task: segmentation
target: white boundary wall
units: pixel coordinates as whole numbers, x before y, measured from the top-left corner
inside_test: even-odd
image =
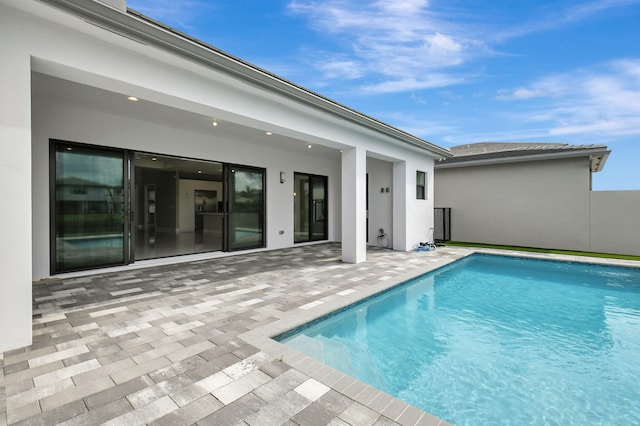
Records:
[[[591,251],[597,252],[636,255],[640,256],[640,190],[633,191],[595,191],[591,192],[590,215],[590,229]]]
[[[481,166],[436,169],[435,187],[436,207],[451,207],[451,240],[466,242],[585,251],[619,254],[640,255],[640,191],[590,191],[589,158],[569,159],[528,162]]]

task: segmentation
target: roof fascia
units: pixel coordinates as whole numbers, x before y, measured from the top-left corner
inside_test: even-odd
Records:
[[[145,17],[131,10],[127,13],[105,4],[91,0],[37,0],[43,3],[49,4],[78,16],[90,23],[133,40],[165,49],[236,77],[256,86],[275,92],[390,137],[432,153],[437,157],[448,158],[454,156],[446,149],[438,146],[380,121],[329,99],[240,59]]]
[[[587,157],[591,159],[591,172],[597,172],[602,170],[607,159],[611,151],[599,149],[586,149],[573,151],[548,153],[519,156],[495,158],[462,161],[448,164],[436,162],[434,166],[437,169],[442,169],[481,166],[514,163],[550,160]]]

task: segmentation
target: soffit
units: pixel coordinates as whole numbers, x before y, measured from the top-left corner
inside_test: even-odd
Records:
[[[218,126],[212,126],[213,118],[209,115],[204,115],[141,99],[137,102],[128,101],[126,93],[119,93],[94,87],[36,72],[32,72],[32,96],[35,100],[53,103],[59,103],[80,109],[100,111],[104,113],[144,122],[148,122],[188,132],[195,132],[210,135],[217,139],[233,141],[235,140],[258,144],[264,143],[270,147],[290,152],[309,153],[308,145],[310,141],[294,138],[276,133],[270,136],[266,135],[265,130],[223,120],[217,120]],[[313,155],[317,155],[338,158],[339,150],[313,143],[312,148]]]

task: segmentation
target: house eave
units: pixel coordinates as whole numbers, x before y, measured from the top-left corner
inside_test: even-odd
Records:
[[[478,157],[474,155],[467,159],[461,156],[459,161],[448,163],[435,163],[435,169],[443,169],[482,166],[513,163],[553,160],[586,157],[590,158],[590,168],[591,172],[598,172],[602,170],[611,151],[599,149],[586,149],[584,150],[569,150],[560,152],[507,156],[496,158],[470,158],[472,157]]]
[[[274,92],[364,127],[384,135],[429,152],[436,158],[449,158],[453,156],[448,150],[352,109],[289,81],[158,22],[130,9],[126,12],[93,0],[37,0],[75,15],[90,23],[129,39],[166,50],[241,79],[249,84]]]

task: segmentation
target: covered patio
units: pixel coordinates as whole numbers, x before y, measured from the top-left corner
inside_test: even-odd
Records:
[[[33,345],[0,354],[0,424],[170,424],[263,425],[267,424],[438,425],[444,422],[268,338],[469,254],[469,250],[441,248],[434,252],[400,252],[369,247],[366,262],[355,264],[342,263],[339,243],[327,243],[169,265],[155,266],[108,273],[71,276],[40,281],[33,284]]]

